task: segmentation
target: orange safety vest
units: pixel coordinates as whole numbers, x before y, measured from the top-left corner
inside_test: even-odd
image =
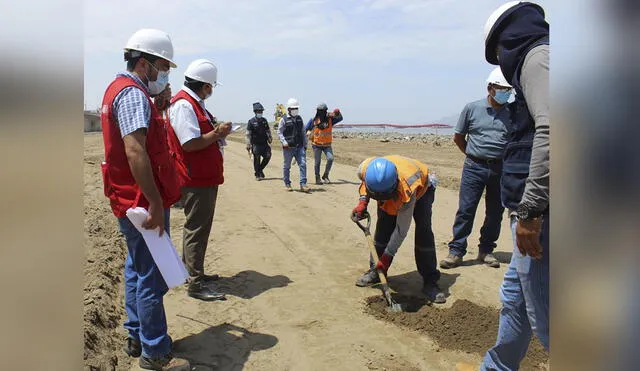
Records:
[[[402,206],[410,201],[412,196],[415,195],[416,200],[420,199],[426,192],[429,186],[428,170],[428,166],[416,160],[401,156],[395,155],[391,155],[383,157],[396,165],[399,180],[396,190],[396,196],[391,200],[378,201],[378,207],[385,211],[388,215],[397,215]],[[366,187],[364,181],[367,168],[369,164],[375,157],[371,157],[364,160],[360,167],[360,178],[363,180],[360,186],[359,192],[361,196],[367,196]]]
[[[332,118],[329,116],[327,128],[321,129],[316,125],[320,122],[318,118],[314,119],[313,125],[312,140],[312,144],[319,146],[328,146],[332,144]]]

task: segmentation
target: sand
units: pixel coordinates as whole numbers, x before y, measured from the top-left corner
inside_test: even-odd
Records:
[[[458,201],[457,191],[463,156],[448,140],[431,143],[384,143],[369,139],[335,139],[334,150],[337,159],[331,174],[333,184],[318,186],[313,184],[312,152],[307,152],[311,194],[284,191],[281,178],[282,152],[274,147],[272,160],[265,171],[267,179],[259,182],[254,179],[252,166],[239,135],[235,134],[225,151],[225,184],[221,186],[205,266],[208,273],[220,273],[219,289],[227,293],[227,301],[202,302],[187,297],[185,287],[174,288],[165,297],[168,325],[176,354],[192,361],[195,370],[452,370],[458,362],[479,363],[483,353],[495,337],[500,285],[507,264],[496,269],[477,264],[472,260],[477,253],[478,232],[484,210],[481,202],[465,265],[443,272],[441,284],[449,296],[447,303],[438,307],[450,328],[463,329],[464,337],[457,334],[449,338],[437,333],[440,326],[423,326],[433,309],[425,306],[416,312],[400,314],[407,320],[393,319],[380,310],[380,291],[374,288],[359,288],[354,285],[355,279],[368,268],[368,252],[364,235],[347,217],[358,199],[354,165],[371,154],[402,154],[416,158],[430,165],[443,181],[436,193],[433,222],[439,260],[445,257]],[[87,257],[85,268],[85,366],[92,370],[138,370],[137,362],[121,351],[126,334],[121,325],[124,319],[122,269],[127,250],[103,192],[99,165],[103,157],[102,136],[98,133],[85,135],[85,245]],[[389,272],[390,286],[400,295],[420,303],[421,278],[416,271],[412,247],[413,227]],[[505,217],[496,252],[500,260],[508,262],[512,247],[508,222]],[[171,212],[171,235],[180,252],[184,213],[175,207]],[[535,348],[523,370],[546,358]],[[473,308],[474,315],[459,315],[459,308]],[[298,183],[298,168],[294,166],[291,173],[294,186]],[[471,334],[481,331],[475,344]]]

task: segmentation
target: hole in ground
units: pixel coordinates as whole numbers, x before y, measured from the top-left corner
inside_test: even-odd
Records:
[[[499,310],[492,308],[480,306],[467,300],[456,300],[450,308],[441,308],[431,305],[425,298],[394,294],[391,296],[395,302],[401,304],[404,311],[400,313],[387,311],[387,304],[382,296],[368,297],[366,301],[365,312],[381,320],[393,323],[401,327],[417,331],[426,334],[437,343],[440,347],[451,350],[478,354],[482,356],[495,344],[498,328]],[[521,370],[533,370],[544,369],[548,361],[548,355],[535,336],[533,336],[526,357],[521,363]]]

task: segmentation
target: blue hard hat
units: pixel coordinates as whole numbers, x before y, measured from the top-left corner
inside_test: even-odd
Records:
[[[395,164],[387,159],[379,157],[371,161],[369,165],[367,166],[365,176],[365,183],[368,190],[372,192],[381,193],[386,193],[394,190],[397,182],[398,176],[397,170]]]

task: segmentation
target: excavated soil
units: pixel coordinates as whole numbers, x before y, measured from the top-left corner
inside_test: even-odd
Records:
[[[120,351],[125,336],[121,329],[124,316],[122,274],[126,248],[119,232],[116,220],[112,215],[107,203],[98,197],[102,188],[95,182],[101,181],[95,165],[100,163],[98,158],[85,158],[85,177],[86,181],[84,196],[84,227],[86,258],[84,270],[85,281],[84,286],[84,361],[86,370],[125,370],[129,368],[128,362],[123,362],[124,352]]]
[[[389,312],[387,304],[382,296],[369,297],[365,300],[366,312],[381,320],[390,322],[396,325],[423,333],[429,336],[442,348],[469,353],[475,353],[482,355],[495,344],[497,334],[499,312],[495,309],[481,306],[464,299],[456,300],[451,307],[442,309],[429,305],[426,299],[402,295],[393,295],[393,300],[403,306],[403,313]],[[548,359],[548,355],[535,336],[531,343],[527,354],[521,365],[521,370],[533,370],[544,369]]]

